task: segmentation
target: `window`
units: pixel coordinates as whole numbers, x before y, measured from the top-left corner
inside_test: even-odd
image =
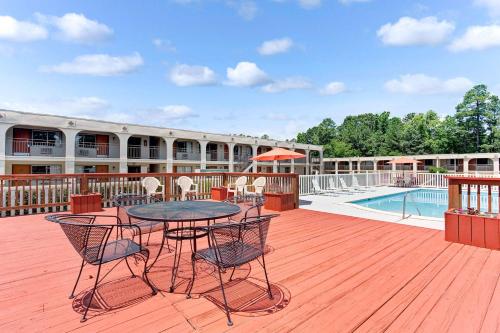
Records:
[[[31,168],[31,173],[34,174],[60,174],[61,172],[61,166],[59,165],[32,165]]]
[[[89,144],[95,144],[96,142],[96,135],[90,134],[80,134],[77,139],[78,143],[82,145]]]
[[[62,141],[62,137],[61,132],[55,131],[37,130],[33,130],[32,133],[32,138],[34,141],[49,144],[54,144],[59,143]]]

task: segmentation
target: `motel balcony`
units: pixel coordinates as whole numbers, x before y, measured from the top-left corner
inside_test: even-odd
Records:
[[[6,155],[11,156],[34,156],[57,157],[65,157],[65,143],[61,140],[46,140],[28,139],[6,138]]]
[[[154,159],[152,160],[165,159],[167,155],[161,149],[161,147],[157,146],[152,146],[146,147],[138,145],[128,145],[127,150],[127,155],[128,159]]]
[[[119,145],[115,144],[97,143],[77,142],[75,148],[75,157],[99,158],[119,158]]]

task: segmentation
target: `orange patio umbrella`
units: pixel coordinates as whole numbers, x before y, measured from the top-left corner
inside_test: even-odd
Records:
[[[273,149],[265,153],[252,157],[251,160],[260,161],[278,161],[278,169],[279,167],[279,161],[283,160],[294,159],[302,158],[306,156],[306,155],[282,148],[273,148]]]
[[[406,157],[402,157],[400,158],[399,158],[389,161],[388,164],[404,164],[423,163],[420,161],[412,158]],[[403,176],[405,171],[403,167]]]

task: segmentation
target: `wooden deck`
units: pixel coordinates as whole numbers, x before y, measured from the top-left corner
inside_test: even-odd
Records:
[[[224,313],[217,305],[221,299],[216,277],[207,265],[199,264],[197,269],[200,276],[195,285],[194,299],[186,299],[184,294],[190,271],[187,251],[180,272],[180,282],[174,295],[164,291],[153,297],[142,280],[129,278],[125,269],[119,267],[109,275],[98,292],[98,302],[92,305],[90,320],[80,324],[81,303],[87,294],[85,290],[93,281],[95,270],[86,268],[77,298],[69,301],[68,296],[79,267],[79,259],[58,226],[45,221],[42,214],[0,219],[2,230],[0,253],[0,332],[63,332],[67,331],[88,332],[112,331],[117,332],[189,332],[193,331],[214,332],[232,331],[239,332],[369,332],[387,331],[392,332],[494,332],[500,330],[500,252],[445,242],[443,232],[439,231],[304,210],[283,212],[271,225],[267,263],[275,297],[272,301],[266,298],[262,270],[258,264],[247,265],[238,269],[235,281],[226,283],[230,306],[238,312],[233,314],[234,327],[227,327]],[[152,282],[163,290],[167,290],[172,256],[166,253],[150,275]]]

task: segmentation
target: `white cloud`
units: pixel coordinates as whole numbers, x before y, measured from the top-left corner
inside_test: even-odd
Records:
[[[454,52],[457,52],[469,50],[483,50],[489,48],[500,46],[500,25],[493,24],[488,26],[470,26],[462,36],[457,38],[450,44],[449,49]]]
[[[216,83],[216,76],[214,71],[208,67],[204,66],[193,66],[185,64],[181,64],[174,66],[170,73],[170,80],[178,86],[182,86],[211,85]]]
[[[46,39],[48,36],[48,32],[43,26],[35,24],[30,22],[24,21],[19,21],[14,18],[10,16],[0,16],[0,39],[3,39],[16,42],[28,42],[38,40]]]
[[[372,1],[370,0],[339,0],[339,1],[341,4],[348,5],[352,3],[366,3]]]
[[[160,112],[159,114],[155,114],[155,118],[157,116],[165,120],[180,120],[188,118],[198,117],[197,113],[194,113],[192,109],[185,105],[170,105],[157,108]]]
[[[400,46],[417,45],[435,45],[444,42],[455,29],[455,25],[451,22],[444,20],[440,21],[435,17],[430,16],[421,19],[417,19],[409,17],[402,17],[395,23],[388,23],[382,26],[377,32],[377,36],[381,39],[384,44]]]
[[[346,87],[344,83],[342,82],[331,82],[327,84],[320,90],[320,94],[325,95],[336,95],[346,91]]]
[[[478,6],[484,7],[489,11],[489,15],[493,17],[497,17],[500,16],[500,0],[474,0],[474,4]]]
[[[258,67],[255,63],[249,62],[239,62],[235,68],[227,68],[227,73],[228,85],[238,86],[245,87],[251,87],[261,85],[266,83],[270,81],[268,75]]]
[[[53,16],[48,16],[40,14],[35,14],[41,23],[54,26],[58,29],[58,33],[61,39],[72,42],[83,43],[92,43],[102,41],[108,39],[113,34],[113,30],[107,26],[94,20],[89,19],[82,14],[72,13],[67,13],[61,17]]]
[[[279,121],[287,121],[292,120],[292,119],[289,114],[285,113],[281,113],[271,112],[270,113],[266,113],[263,118],[268,120]]]
[[[392,93],[415,94],[432,94],[455,93],[462,93],[469,89],[473,86],[473,82],[466,78],[460,77],[444,80],[423,74],[407,74],[405,75],[401,75],[399,79],[394,79],[386,82],[384,86],[386,90]]]
[[[263,42],[259,48],[258,47],[258,52],[262,55],[273,55],[275,54],[287,52],[293,45],[293,41],[291,38],[285,37],[286,38],[275,39]]]
[[[133,53],[132,55],[126,56],[112,56],[105,54],[100,54],[84,55],[76,57],[73,61],[67,62],[52,66],[42,66],[40,71],[64,74],[73,74],[97,76],[115,76],[131,72],[143,65],[143,60],[139,53]]]
[[[246,20],[251,20],[256,16],[258,9],[257,5],[254,1],[248,0],[226,0],[226,4],[230,7],[235,9],[239,16]]]
[[[278,80],[270,83],[262,87],[262,91],[269,93],[278,93],[294,89],[304,89],[311,88],[312,84],[306,78],[300,77],[289,77],[291,78],[286,78],[282,80]]]
[[[177,50],[174,44],[169,40],[164,40],[159,38],[155,38],[152,42],[159,50],[161,50],[169,52],[176,52]]]
[[[322,1],[320,0],[298,0],[300,5],[304,8],[309,9],[311,9],[316,8],[320,6]]]

